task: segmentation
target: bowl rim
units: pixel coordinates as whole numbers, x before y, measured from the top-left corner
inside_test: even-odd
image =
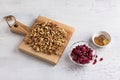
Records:
[[[109,45],[111,41],[111,37],[109,33],[105,31],[97,31],[99,32],[95,32],[92,37],[92,41],[96,46],[101,47],[105,47]],[[109,43],[105,45],[102,46],[95,43],[94,39],[98,33],[102,33],[101,34],[103,33],[108,36],[109,36]]]
[[[78,43],[83,43],[87,44],[88,47],[92,48],[93,52],[94,50],[93,54],[94,56],[97,52],[95,47],[92,43],[85,41],[81,40],[83,41],[78,41],[73,43],[70,47],[70,49],[68,53],[68,55],[70,59],[72,62],[73,63],[80,66],[85,66],[90,64],[94,59],[94,58],[93,56],[93,60],[90,61],[90,63],[83,64],[77,63],[76,62],[72,60],[71,53],[72,50],[74,45]]]

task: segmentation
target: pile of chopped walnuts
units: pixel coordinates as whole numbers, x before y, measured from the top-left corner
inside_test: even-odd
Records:
[[[66,40],[67,34],[67,32],[66,31],[55,24],[54,24],[50,21],[47,22],[37,23],[32,27],[35,28],[31,30],[30,34],[26,37],[25,42],[33,49],[38,52],[40,52],[51,55],[51,54],[58,55],[57,49],[58,51],[64,44]]]

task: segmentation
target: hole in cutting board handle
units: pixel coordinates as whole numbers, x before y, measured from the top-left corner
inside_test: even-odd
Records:
[[[15,24],[14,27],[17,28],[18,26],[19,25]]]

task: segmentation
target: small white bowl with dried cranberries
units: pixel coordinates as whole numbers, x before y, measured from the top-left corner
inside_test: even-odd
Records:
[[[94,56],[96,52],[95,53],[95,49],[93,45],[85,41],[80,41],[73,43],[71,47],[70,48],[69,54],[68,54],[71,61],[75,64],[82,66],[88,65],[90,63],[94,60]]]

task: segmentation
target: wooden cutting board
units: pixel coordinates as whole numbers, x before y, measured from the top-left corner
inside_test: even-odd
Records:
[[[61,47],[59,51],[59,55],[52,55],[54,54],[50,55],[39,52],[34,51],[28,44],[26,44],[24,40],[20,43],[19,47],[19,51],[20,50],[24,52],[33,56],[35,56],[41,59],[51,63],[54,64],[56,64],[59,60],[61,56],[69,41],[74,31],[74,28],[73,28],[69,26],[53,20],[42,16],[39,16],[36,20],[31,28],[26,26],[26,25],[23,24],[17,21],[16,21],[14,25],[11,26],[11,31],[18,33],[23,34],[25,35],[25,39],[30,32],[32,28],[33,29],[34,29],[34,25],[37,23],[43,22],[50,21],[54,24],[58,24],[56,25],[59,26],[59,27],[64,29],[67,33],[67,36],[66,41],[63,47]]]

